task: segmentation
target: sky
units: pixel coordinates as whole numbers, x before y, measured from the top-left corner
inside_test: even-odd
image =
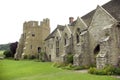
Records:
[[[32,20],[39,21],[39,22],[43,20],[43,18],[49,18],[50,20],[51,33],[55,28],[56,28],[58,24],[63,25],[68,24],[69,22],[69,17],[74,17],[75,20],[77,17],[81,17],[97,7],[97,5],[102,5],[111,0],[0,0],[0,44],[4,44],[13,42],[18,41],[19,41],[21,35],[23,30],[23,23],[26,21],[30,21]]]

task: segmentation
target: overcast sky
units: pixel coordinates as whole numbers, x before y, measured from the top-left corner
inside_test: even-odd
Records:
[[[60,25],[68,24],[68,19],[71,15],[72,16],[76,19],[78,16],[80,17],[86,14],[97,7],[97,5],[101,5],[106,3],[107,2],[111,0],[0,0],[0,44],[3,44],[11,42],[19,41],[20,36],[22,33],[23,25],[24,21],[28,21],[33,20],[38,21],[42,21],[43,18],[48,18],[50,19],[50,23],[51,31],[52,31],[56,28],[57,24],[62,24]]]

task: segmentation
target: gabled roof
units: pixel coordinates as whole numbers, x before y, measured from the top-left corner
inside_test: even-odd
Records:
[[[112,0],[107,3],[103,5],[102,6],[105,10],[117,20],[120,21],[120,0]],[[83,20],[87,25],[88,26],[89,26],[92,20],[93,16],[96,11],[96,9],[93,10],[80,18],[84,19]],[[56,30],[59,29],[61,31],[63,31],[65,27],[66,26],[58,25],[56,29],[44,40],[46,40],[51,38],[54,37],[53,35]],[[73,26],[76,24],[76,20],[70,25]]]
[[[91,21],[96,10],[96,9],[92,11],[81,17],[87,25],[88,27],[90,25]]]
[[[113,16],[116,20],[120,21],[120,0],[112,0],[107,3],[101,6],[107,11],[107,12]],[[88,26],[90,25],[91,21],[96,10],[95,8],[94,10],[93,10],[87,14],[81,17],[85,22]]]
[[[65,27],[66,26],[61,25],[57,25],[57,26],[52,33],[50,33],[46,39],[45,40],[45,41],[49,39],[54,37],[54,34],[57,29],[60,29],[58,30],[63,31]]]
[[[113,16],[116,20],[120,21],[120,0],[113,0],[109,2],[102,6],[107,12]]]

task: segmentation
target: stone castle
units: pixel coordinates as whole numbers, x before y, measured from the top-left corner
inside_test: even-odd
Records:
[[[120,62],[120,21],[120,0],[111,0],[111,1],[101,6],[98,5],[96,9],[81,17],[78,17],[75,21],[73,17],[70,17],[69,20],[69,24],[67,25],[57,25],[57,27],[53,32],[49,34],[50,30],[49,25],[49,19],[42,21],[46,23],[40,30],[37,28],[37,21],[36,23],[32,22],[24,23],[24,26],[23,33],[18,46],[16,55],[14,56],[17,58],[21,58],[21,56],[28,55],[38,55],[36,54],[42,51],[46,53],[49,60],[54,62],[58,62],[65,63],[67,60],[67,56],[70,54],[74,55],[73,56],[73,65],[80,66],[87,66],[92,64],[96,64],[97,68],[102,68],[108,65],[118,66]],[[41,36],[41,33],[45,33],[43,34]],[[35,26],[36,26],[36,28],[32,27]]]
[[[44,40],[50,33],[50,26],[49,19],[42,19],[44,20],[40,22],[40,24],[39,26],[37,21],[34,21],[24,22],[23,27],[23,34],[22,34],[20,39],[19,42],[15,56],[15,60],[16,59],[24,58],[26,56],[28,57],[33,56],[37,57],[38,53],[44,50]]]

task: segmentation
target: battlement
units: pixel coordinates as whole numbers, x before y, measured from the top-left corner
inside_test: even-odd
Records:
[[[45,25],[48,25],[49,27],[49,19],[47,17],[46,19],[42,19],[44,20],[40,22],[40,25],[38,21],[27,21],[29,22],[25,21],[23,25],[25,27],[37,27]]]

